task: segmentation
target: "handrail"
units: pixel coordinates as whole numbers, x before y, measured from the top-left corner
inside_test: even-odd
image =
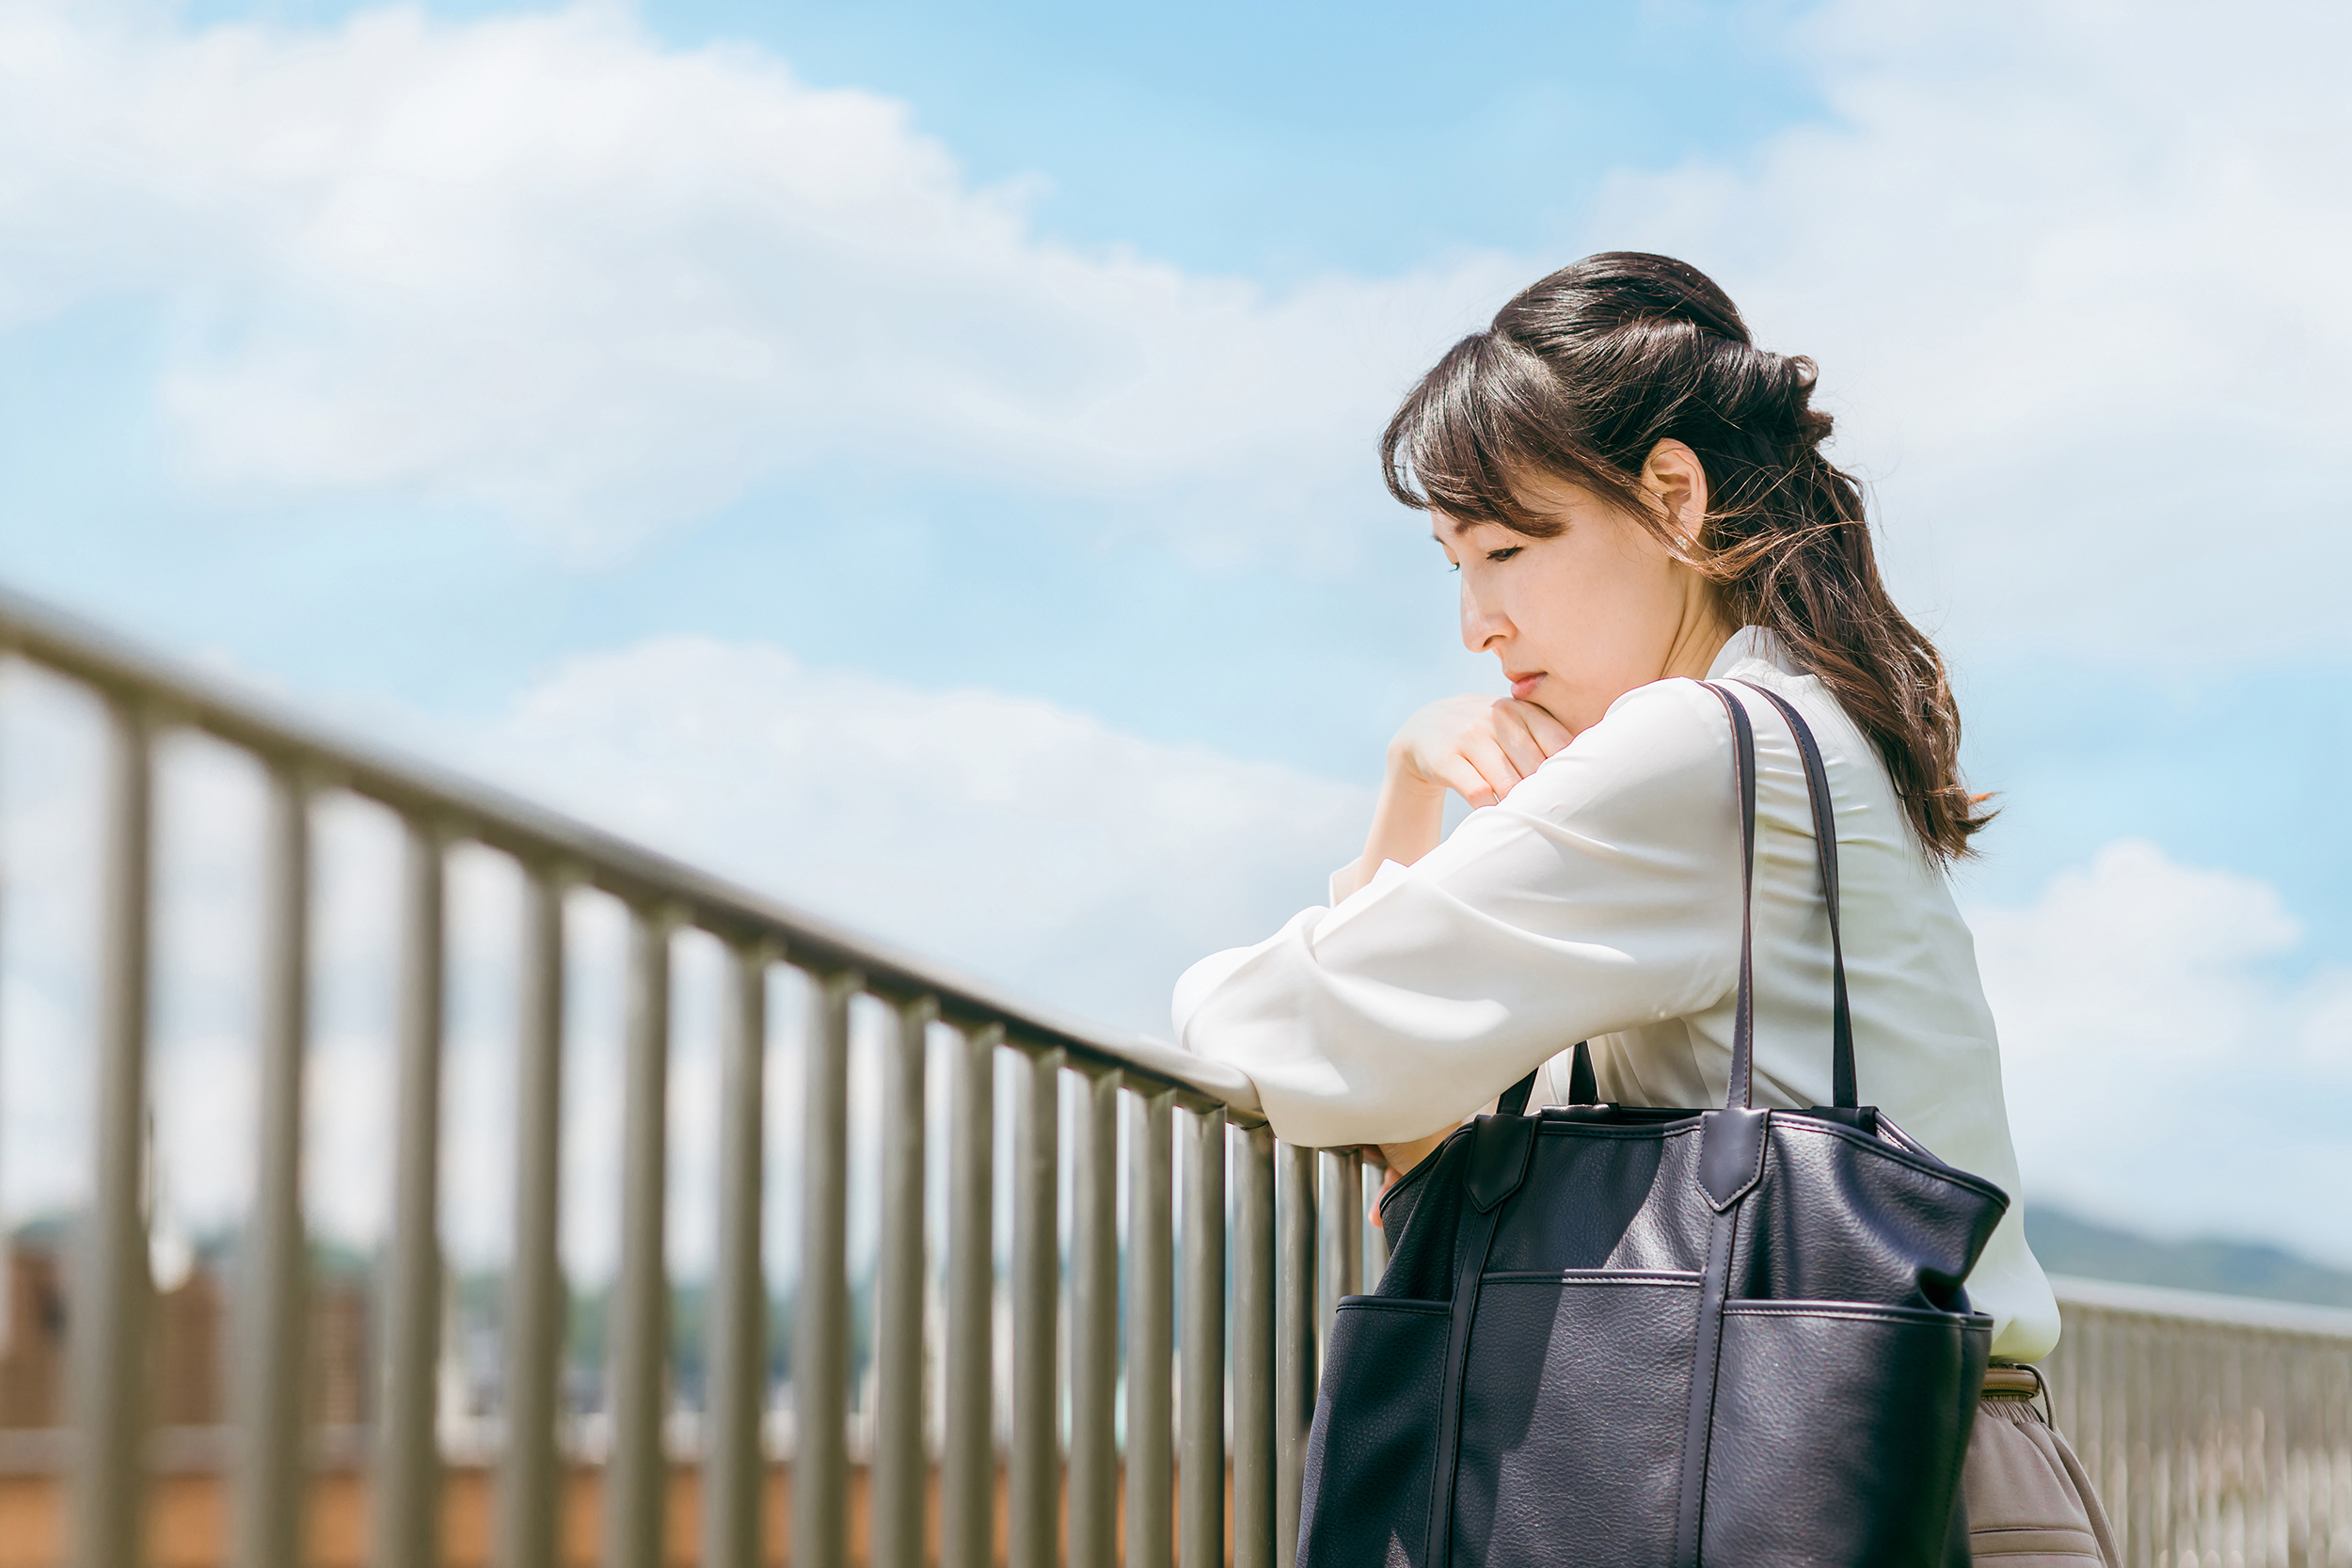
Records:
[[[2352,1341],[2352,1309],[2269,1299],[2054,1275],[2049,1280],[2062,1307],[2070,1305],[2117,1314],[2143,1316],[2175,1322]]]
[[[303,1186],[316,800],[334,789],[376,800],[400,818],[405,847],[395,903],[391,1214],[369,1309],[380,1402],[370,1417],[372,1568],[437,1568],[444,1431],[438,1388],[447,1275],[439,1243],[453,844],[469,839],[512,860],[519,873],[512,1260],[505,1286],[505,1417],[496,1530],[501,1568],[557,1568],[565,1289],[559,1248],[570,888],[598,889],[626,906],[618,1263],[608,1294],[601,1513],[612,1568],[664,1568],[671,1359],[666,1229],[674,935],[693,926],[722,943],[718,1241],[709,1285],[704,1568],[754,1568],[773,1554],[761,1538],[772,1370],[763,1207],[771,1175],[797,1169],[787,1200],[800,1218],[790,1368],[791,1560],[807,1568],[847,1568],[858,1317],[871,1307],[872,1568],[920,1568],[927,1382],[939,1377],[946,1568],[988,1568],[1000,1511],[1018,1562],[1047,1563],[1063,1535],[1099,1560],[1113,1538],[1123,1474],[1132,1568],[1168,1568],[1181,1515],[1184,1568],[1211,1568],[1226,1532],[1229,1455],[1233,1568],[1288,1568],[1278,1521],[1295,1520],[1306,1408],[1274,1394],[1272,1367],[1311,1386],[1318,1160],[1340,1200],[1322,1226],[1361,1231],[1366,1175],[1359,1155],[1278,1148],[1246,1075],[1156,1041],[1073,1019],[486,784],[380,750],[176,665],[49,604],[0,588],[0,653],[72,681],[98,697],[108,745],[101,806],[91,1193],[77,1245],[68,1378],[74,1568],[136,1568],[147,1480],[151,1003],[156,969],[153,834],[162,792],[156,736],[174,726],[206,733],[261,763],[267,802],[256,1038],[261,1133],[255,1196],[238,1248],[235,1559],[241,1568],[299,1568],[307,1483],[304,1346],[310,1260]],[[852,1058],[879,1065],[884,1083],[876,1291],[861,1307],[849,1247]],[[771,1143],[765,1117],[770,981],[784,970],[804,978],[795,1123]],[[945,1355],[928,1371],[930,1158],[946,1164]],[[993,1195],[1001,1133],[1012,1146],[1009,1235]],[[936,1155],[925,1101],[942,1075],[947,1135]],[[1009,1286],[1010,1369],[996,1367],[1000,1288]],[[1178,1431],[1119,1433],[1122,1386],[1131,1422],[1158,1411]],[[852,1031],[852,1011],[878,1003],[882,1028]],[[1153,1390],[1181,1368],[1181,1409]],[[1076,1177],[1069,1227],[1057,1201],[1065,1172]],[[1057,1334],[1066,1310],[1073,1355],[1065,1376]],[[1070,1089],[1089,1107],[1063,1132]],[[1360,1289],[1354,1263],[1326,1291]]]
[[[469,837],[532,864],[564,868],[589,884],[634,905],[680,905],[691,923],[727,940],[779,942],[796,963],[818,970],[855,970],[869,991],[898,1001],[934,995],[946,1022],[969,1025],[1014,1020],[1033,1046],[1063,1049],[1094,1065],[1136,1069],[1186,1091],[1185,1109],[1221,1104],[1241,1127],[1263,1120],[1256,1088],[1242,1071],[1139,1035],[1118,1031],[1021,999],[997,988],[491,785],[422,761],[400,756],[290,712],[278,703],[200,675],[63,609],[0,586],[0,648],[145,705],[153,718],[192,727],[301,770],[313,784],[339,786],[408,815],[435,818],[456,836]]]
[[[2124,1568],[2221,1562],[2273,1568],[2352,1561],[2352,1310],[2056,1275],[2052,1281],[2065,1327],[2056,1352],[2042,1363],[2052,1418],[2068,1435],[2115,1528]]]

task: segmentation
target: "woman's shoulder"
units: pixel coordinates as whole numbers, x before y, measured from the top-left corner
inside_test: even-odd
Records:
[[[1616,699],[1597,723],[1580,733],[1561,755],[1579,747],[1620,766],[1668,770],[1725,764],[1731,749],[1731,732],[1724,704],[1707,683],[1680,677],[1661,680],[1632,689]]]
[[[1690,805],[1699,791],[1709,803],[1726,803],[1725,784],[1731,777],[1731,733],[1721,700],[1701,682],[1677,677],[1638,687],[1616,699],[1599,721],[1581,731],[1507,798],[1504,804],[1549,816],[1591,810],[1614,801],[1658,807]]]

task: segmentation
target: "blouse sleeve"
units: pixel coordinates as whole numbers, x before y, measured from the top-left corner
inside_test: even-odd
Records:
[[[1739,879],[1730,736],[1718,701],[1695,682],[1672,680],[1632,691],[1497,805],[1473,812],[1445,842],[1411,868],[1387,862],[1368,883],[1335,906],[1306,909],[1263,942],[1205,958],[1178,982],[1172,1012],[1184,1047],[1240,1068],[1254,1080],[1276,1134],[1299,1145],[1327,1146],[1416,1139],[1461,1118],[1569,1043],[1704,1010],[1728,992],[1737,965]]]

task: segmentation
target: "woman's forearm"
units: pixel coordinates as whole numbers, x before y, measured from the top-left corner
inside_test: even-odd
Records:
[[[1343,897],[1370,881],[1384,860],[1410,865],[1436,847],[1442,838],[1445,788],[1413,778],[1391,761],[1386,773],[1364,849],[1350,877],[1343,875],[1333,892]]]

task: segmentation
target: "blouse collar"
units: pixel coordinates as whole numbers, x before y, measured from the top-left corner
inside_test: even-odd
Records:
[[[1751,625],[1740,628],[1727,641],[1711,664],[1708,677],[1711,680],[1726,677],[1738,665],[1751,661],[1761,662],[1784,674],[1794,676],[1804,673],[1776,634],[1765,627]]]

